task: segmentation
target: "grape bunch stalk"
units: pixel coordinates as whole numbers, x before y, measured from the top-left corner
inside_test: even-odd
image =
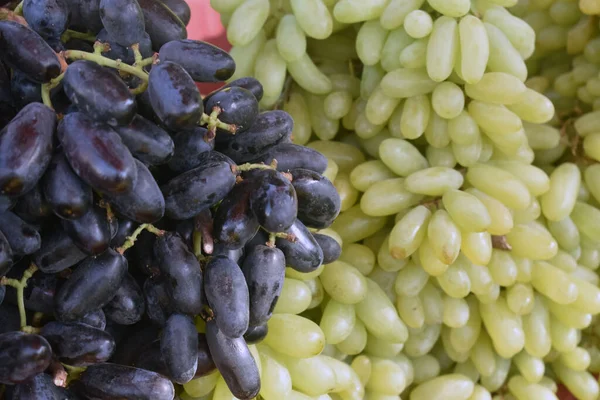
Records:
[[[302,337],[298,348],[317,356],[326,342],[319,325],[289,312],[274,316],[289,275],[309,275],[341,256],[339,236],[329,229],[340,212],[341,200],[332,182],[325,176],[329,162],[320,152],[292,142],[294,122],[288,112],[275,109],[260,112],[263,87],[254,77],[234,78],[236,62],[224,51],[205,42],[186,39],[191,10],[183,0],[25,0],[18,4],[4,4],[0,13],[0,399],[124,399],[171,400],[183,393],[183,386],[213,381],[214,398],[255,399],[264,388],[261,376],[265,359],[255,345],[265,340],[272,348],[287,347],[294,334]],[[197,82],[230,82],[202,98]]]

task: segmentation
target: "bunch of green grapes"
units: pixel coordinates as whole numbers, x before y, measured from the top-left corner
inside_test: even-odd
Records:
[[[214,9],[221,13],[237,66],[236,76],[254,75],[264,86],[263,109],[283,108],[294,117],[294,142],[312,147],[328,157],[327,177],[334,182],[342,201],[342,212],[327,234],[343,245],[340,259],[308,274],[289,271],[265,341],[251,348],[262,367],[261,399],[412,400],[556,400],[557,382],[565,385],[579,400],[597,400],[600,388],[592,372],[600,372],[600,325],[596,321],[600,308],[600,163],[600,32],[598,28],[599,0],[210,0]],[[182,398],[233,399],[217,373],[188,383]]]

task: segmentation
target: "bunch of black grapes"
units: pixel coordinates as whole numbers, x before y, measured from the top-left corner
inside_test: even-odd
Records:
[[[0,21],[0,307],[0,393],[7,399],[174,399],[176,386],[219,369],[235,397],[253,399],[261,389],[258,368],[246,344],[260,342],[268,332],[267,324],[281,291],[286,267],[307,273],[339,257],[340,247],[332,238],[309,231],[328,227],[339,213],[340,200],[332,183],[323,176],[328,161],[319,152],[291,143],[292,119],[283,110],[258,111],[263,87],[253,78],[241,78],[202,99],[195,83],[225,81],[233,75],[236,65],[227,53],[207,43],[185,39],[190,12],[183,0],[23,0],[9,20]],[[200,317],[206,322],[205,333],[199,334],[196,325]]]

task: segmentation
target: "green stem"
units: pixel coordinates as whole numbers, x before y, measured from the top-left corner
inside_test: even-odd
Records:
[[[145,230],[155,234],[155,235],[160,236],[164,235],[164,231],[157,228],[150,224],[142,224],[133,232],[131,236],[127,237],[123,245],[116,250],[118,252],[123,255],[125,251],[134,246],[135,242],[140,234]]]
[[[64,72],[58,76],[47,83],[41,85],[41,93],[43,104],[53,109],[51,98],[51,90],[58,86],[64,77]]]
[[[138,66],[139,64],[143,59],[143,57],[140,51],[138,43],[131,45],[132,51],[133,49],[134,57],[135,61],[134,66]]]
[[[204,259],[204,257],[202,253],[202,234],[198,231],[195,230],[193,234],[193,252],[196,258],[200,261]]]
[[[100,55],[77,50],[68,50],[64,52],[65,58],[72,60],[86,60],[94,62],[100,65],[116,69],[127,73],[137,77],[146,83],[148,80],[148,74],[142,70],[134,67],[119,60],[114,60]]]
[[[153,64],[154,60],[154,57],[150,57],[140,60],[140,62],[136,62],[133,67],[137,67],[142,68],[147,66]]]
[[[14,13],[18,15],[23,15],[23,8],[24,0],[18,4],[14,10]]]
[[[247,163],[239,165],[237,165],[235,169],[239,172],[243,172],[252,170],[256,169],[265,170],[272,169],[270,170],[275,170],[277,167],[277,161],[275,160],[274,159],[270,165],[265,164]]]
[[[26,312],[24,302],[24,290],[27,286],[27,282],[39,268],[36,265],[32,263],[29,267],[23,274],[21,280],[12,279],[4,277],[0,280],[0,285],[9,286],[13,287],[17,292],[17,301],[19,310],[20,318],[20,326],[23,330],[27,328],[27,323]]]
[[[96,35],[90,33],[84,32],[80,32],[68,29],[69,30],[65,31],[61,37],[61,40],[65,42],[69,41],[71,39],[78,39],[94,43],[95,41],[96,43]]]
[[[237,126],[233,124],[227,124],[219,120],[218,117],[222,110],[220,107],[214,107],[210,115],[203,113],[203,114],[200,120],[200,124],[206,124],[210,134],[209,137],[214,138],[217,128],[227,131],[233,134],[235,134],[237,130]]]

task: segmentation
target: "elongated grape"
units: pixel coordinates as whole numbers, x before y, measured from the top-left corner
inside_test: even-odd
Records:
[[[213,82],[224,81],[230,78],[233,74],[235,70],[235,62],[231,56],[221,49],[206,42],[194,40],[185,39],[171,41],[165,44],[160,48],[159,57],[161,61],[171,61],[180,65],[187,71],[194,81],[201,82]]]
[[[112,321],[122,325],[132,325],[141,320],[145,311],[145,300],[142,291],[134,277],[127,273],[115,295],[107,305],[103,309],[107,318]]]
[[[296,220],[290,228],[284,232],[291,235],[296,239],[292,241],[281,238],[276,239],[276,245],[285,255],[287,265],[300,272],[308,273],[315,270],[323,263],[323,254],[322,250],[310,232],[302,222]]]
[[[42,372],[50,365],[52,354],[52,350],[49,343],[42,336],[22,333],[18,331],[4,333],[0,335],[0,377],[0,382],[11,385],[25,382]]]
[[[175,382],[182,384],[189,382],[195,376],[198,364],[198,334],[191,318],[187,316],[179,314],[174,314],[168,319],[161,335],[160,349],[170,376]]]
[[[64,389],[59,387],[54,384],[53,379],[50,375],[44,373],[40,373],[28,381],[15,386],[6,391],[7,398],[12,399],[35,400],[33,399],[56,400],[67,398],[67,399],[71,398],[70,395],[65,394]]]
[[[66,30],[70,15],[68,4],[65,0],[29,0],[24,2],[23,7],[23,15],[29,26],[41,36],[45,38],[58,38]]]
[[[119,45],[127,47],[140,42],[145,32],[144,15],[140,6],[136,0],[101,0],[99,5],[100,17],[103,25],[109,34]]]
[[[290,143],[281,143],[271,147],[267,151],[257,158],[250,161],[252,163],[261,163],[269,164],[277,160],[277,171],[286,171],[297,168],[301,168],[311,170],[322,174],[327,168],[327,159],[320,153],[316,150],[306,147]]]
[[[107,323],[105,313],[101,310],[97,310],[91,312],[87,314],[76,322],[96,328],[102,330],[106,328]]]
[[[191,13],[190,6],[183,0],[161,0],[161,2],[165,4],[186,26],[189,22],[191,17]]]
[[[218,117],[222,122],[234,125],[237,131],[241,132],[250,128],[254,122],[259,112],[258,103],[255,97],[250,91],[240,87],[227,87],[212,94],[204,100],[205,104],[204,106],[207,114],[211,114],[215,110],[219,111]]]
[[[146,306],[146,313],[151,321],[159,326],[163,326],[170,315],[175,311],[167,289],[167,284],[165,280],[157,279],[153,279],[149,276],[144,283],[143,290]]]
[[[42,246],[37,252],[33,254],[33,260],[40,270],[46,273],[56,273],[71,267],[86,258],[86,253],[79,249],[67,233],[63,229],[59,229],[52,232],[42,234]]]
[[[137,0],[142,9],[144,18],[146,32],[149,34],[155,51],[159,51],[162,46],[168,42],[175,40],[183,39],[187,39],[187,31],[183,22],[164,4],[159,0]]]
[[[196,128],[180,132],[174,136],[173,140],[175,149],[173,154],[168,163],[169,168],[176,172],[184,172],[194,168],[200,165],[202,161],[202,154],[213,150],[215,142],[208,139],[208,132],[206,128],[200,127]]]
[[[330,225],[340,212],[341,202],[340,198],[333,185],[328,179],[313,171],[302,169],[294,169],[290,171],[293,178],[292,183],[295,189],[298,199],[298,217],[306,226],[317,228],[325,228]]]
[[[150,121],[138,114],[134,118],[129,125],[115,127],[115,131],[121,136],[122,141],[129,149],[133,156],[149,166],[162,164],[168,161],[173,155],[175,145],[168,133]]]
[[[254,189],[250,195],[250,207],[255,215],[260,225],[269,232],[282,232],[290,228],[295,221],[298,210],[298,199],[294,188],[289,178],[278,172],[270,169],[253,171],[248,174],[248,179],[254,180]]]
[[[106,210],[99,207],[92,207],[88,212],[78,219],[72,220],[63,220],[62,223],[64,229],[78,247],[87,254],[93,255],[97,255],[107,250],[109,246],[111,238],[110,226],[107,217]]]
[[[39,250],[41,243],[41,238],[39,233],[34,226],[27,223],[11,212],[8,211],[0,214],[0,230],[6,238],[14,255],[29,255]]]
[[[243,181],[235,186],[229,194],[222,201],[215,215],[213,226],[215,238],[226,248],[234,249],[243,247],[256,233],[259,228],[258,221],[251,210],[249,199],[253,186],[250,181]]]
[[[342,248],[336,239],[328,235],[316,233],[313,236],[321,248],[324,256],[323,260],[323,264],[329,264],[339,259],[342,252]]]

